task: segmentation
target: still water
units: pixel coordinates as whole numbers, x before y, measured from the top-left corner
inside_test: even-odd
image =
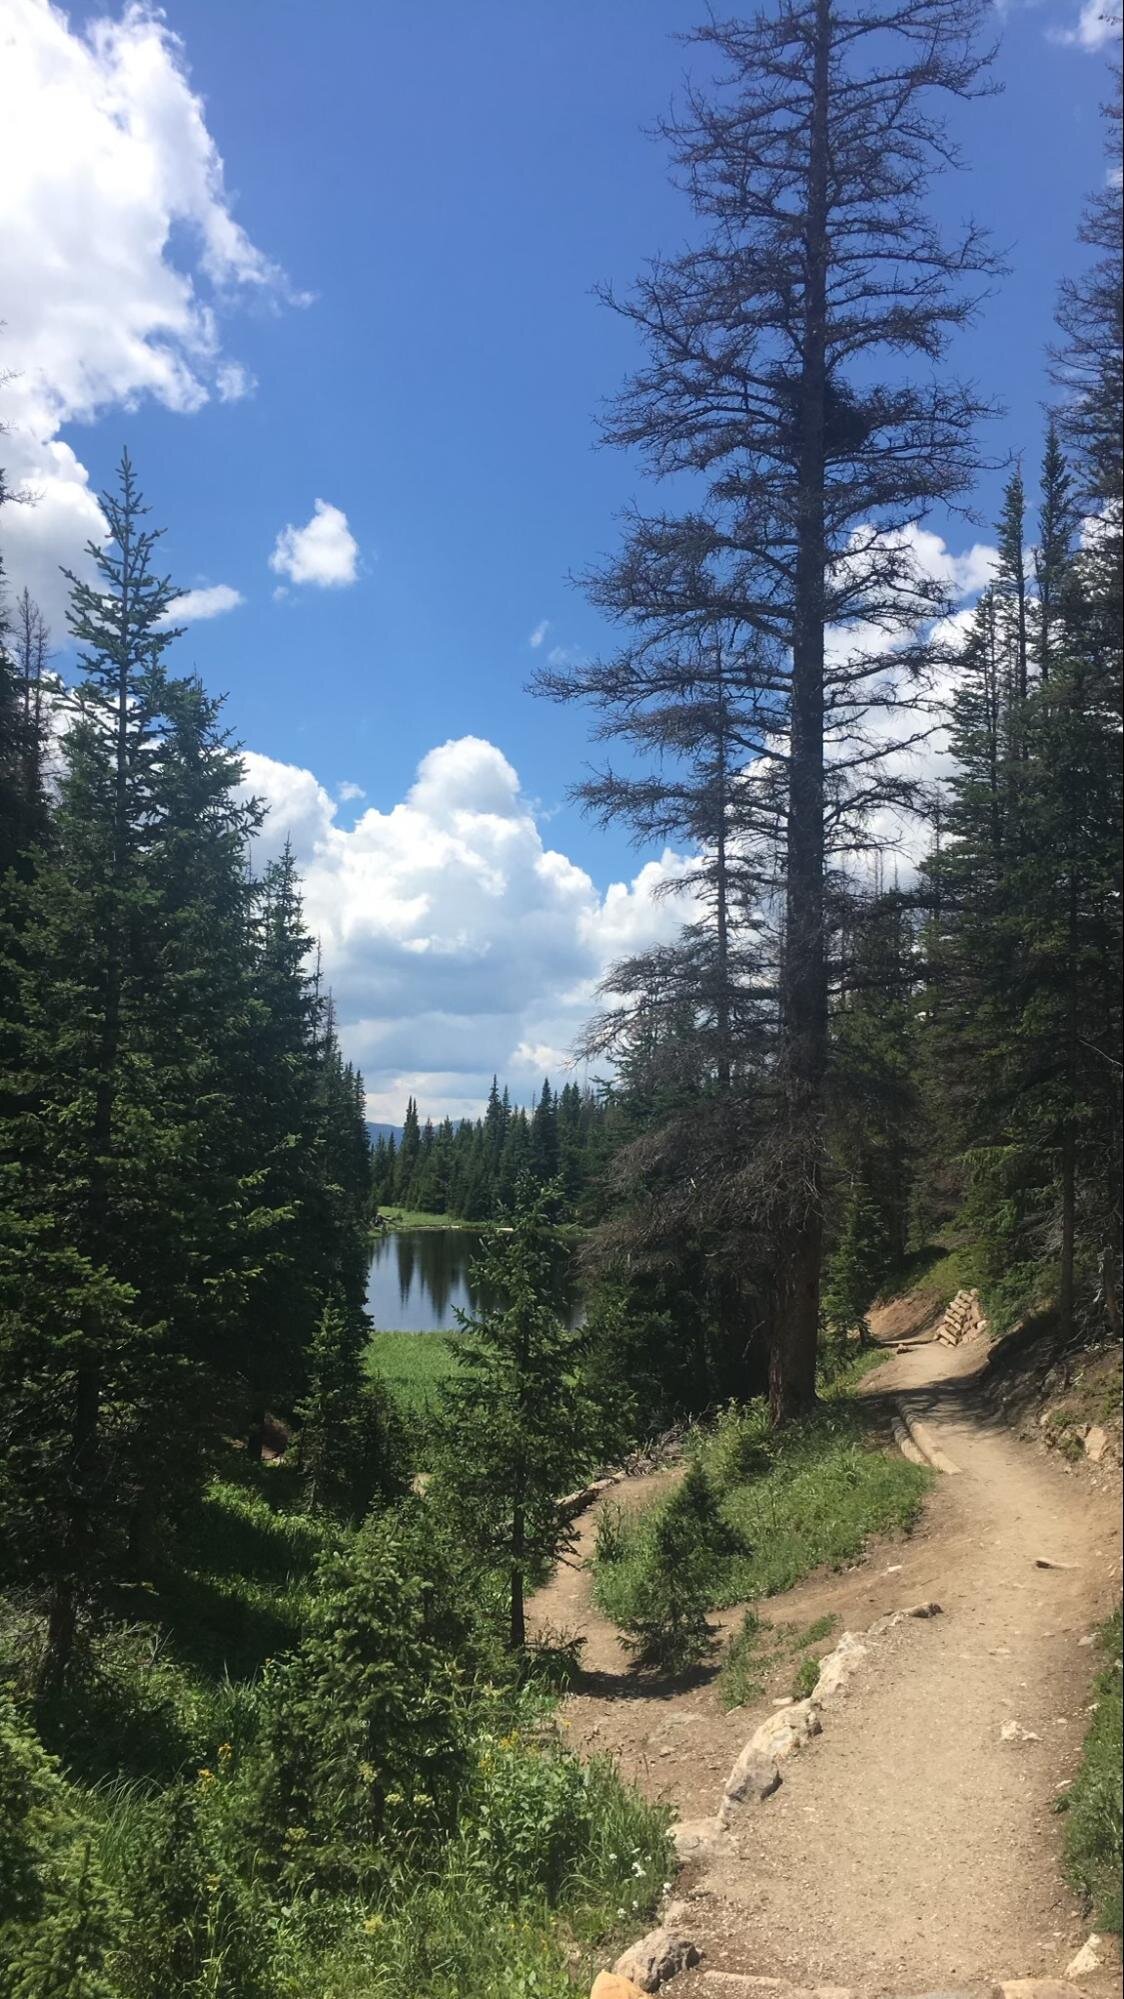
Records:
[[[481,1233],[470,1229],[402,1230],[378,1236],[374,1241],[368,1277],[367,1310],[377,1331],[457,1331],[457,1310],[469,1312],[486,1302],[470,1278],[470,1269],[480,1247]],[[568,1324],[576,1323],[577,1309],[569,1294],[560,1302]]]

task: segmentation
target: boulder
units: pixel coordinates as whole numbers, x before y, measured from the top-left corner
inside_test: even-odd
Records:
[[[702,1955],[695,1944],[682,1935],[666,1927],[661,1927],[644,1936],[623,1953],[614,1968],[615,1975],[629,1980],[644,1993],[656,1993],[661,1984],[698,1963]]]
[[[1027,1978],[1001,1982],[996,1990],[1004,1999],[1074,1999],[1073,1987],[1065,1980],[1049,1977],[1037,1978]]]
[[[780,1760],[788,1756],[809,1738],[820,1733],[822,1727],[816,1703],[810,1698],[794,1702],[791,1706],[778,1711],[759,1726],[747,1747],[760,1755]]]
[[[1094,1932],[1067,1965],[1065,1974],[1068,1979],[1077,1979],[1101,1969],[1104,1963],[1104,1947],[1101,1938]]]
[[[1097,1464],[1101,1463],[1105,1456],[1109,1446],[1109,1436],[1102,1426],[1095,1424],[1088,1429],[1083,1442],[1084,1453],[1089,1460]]]
[[[718,1816],[687,1821],[679,1821],[672,1825],[670,1834],[677,1857],[681,1860],[696,1858],[711,1850],[723,1840],[726,1828]]]
[[[720,1806],[719,1821],[725,1824],[734,1808],[743,1804],[760,1802],[770,1796],[780,1787],[781,1778],[776,1758],[757,1751],[752,1739],[742,1751],[730,1772]]]
[[[747,1802],[759,1802],[774,1793],[781,1781],[777,1765],[810,1737],[822,1731],[818,1708],[813,1699],[804,1699],[780,1710],[760,1724],[741,1752],[729,1775],[719,1810],[720,1822],[726,1826],[735,1808]]]
[[[822,1660],[812,1699],[819,1706],[825,1705],[846,1691],[847,1684],[868,1656],[868,1649],[852,1632],[844,1632],[833,1650]]]

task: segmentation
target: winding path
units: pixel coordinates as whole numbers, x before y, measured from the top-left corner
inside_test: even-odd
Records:
[[[942,1603],[942,1617],[899,1625],[878,1644],[844,1700],[824,1716],[824,1733],[786,1763],[780,1791],[739,1814],[734,1837],[692,1865],[682,1879],[687,1931],[706,1952],[702,1968],[674,1980],[675,1999],[741,1999],[733,1972],[810,1987],[832,1983],[866,1994],[988,1991],[997,1979],[1060,1975],[1089,1928],[1061,1875],[1058,1799],[1074,1769],[1087,1720],[1093,1659],[1086,1639],[1120,1594],[1120,1475],[1068,1469],[991,1419],[973,1389],[985,1346],[951,1349],[927,1342],[923,1325],[905,1352],[894,1354],[866,1383],[871,1399],[900,1395],[959,1473],[940,1477],[920,1530],[906,1543],[882,1545],[860,1569],[805,1585],[766,1606],[771,1618],[805,1622],[827,1610],[857,1632],[887,1610],[928,1598]],[[608,1654],[612,1628],[592,1619],[592,1680],[567,1706],[574,1735],[587,1747],[608,1746],[650,1794],[670,1797],[682,1818],[712,1813],[732,1758],[771,1704],[725,1716],[707,1685],[643,1698]],[[588,1623],[587,1581],[568,1570],[569,1626]],[[1118,1972],[1087,1983],[1089,1992],[1120,1992]]]

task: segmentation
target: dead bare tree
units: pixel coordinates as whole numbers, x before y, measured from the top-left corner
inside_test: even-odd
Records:
[[[686,507],[627,517],[621,552],[590,580],[595,600],[636,635],[611,667],[589,669],[547,686],[556,697],[591,699],[627,715],[635,679],[652,652],[734,631],[762,731],[755,749],[784,771],[777,874],[784,911],[779,973],[778,1124],[769,1137],[769,1170],[756,1176],[774,1247],[771,1401],[778,1422],[814,1400],[822,1239],[822,1164],[828,1013],[825,882],[830,853],[861,845],[870,811],[908,796],[899,754],[924,731],[915,696],[929,654],[921,630],[947,608],[944,585],[920,562],[916,528],[932,506],[960,503],[976,476],[978,423],[990,411],[971,386],[937,375],[950,340],[971,316],[994,260],[974,223],[947,241],[926,212],[932,176],[959,163],[937,101],[984,93],[989,55],[977,47],[981,0],[789,0],[746,21],[713,19],[690,39],[726,65],[720,83],[689,93],[684,110],[661,127],[703,232],[697,247],[651,264],[628,296],[604,295],[640,334],[647,356],[608,411],[607,441],[640,453],[651,475],[687,488]],[[622,791],[604,803],[630,817],[636,803]]]

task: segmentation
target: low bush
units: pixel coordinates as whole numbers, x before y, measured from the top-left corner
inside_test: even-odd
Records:
[[[502,1649],[495,1580],[471,1567],[431,1504],[410,1498],[352,1529],[342,1520],[302,1513],[299,1480],[246,1465],[210,1494],[192,1540],[193,1575],[213,1620],[203,1634],[191,1627],[192,1590],[166,1587],[143,1594],[152,1618],[98,1632],[84,1669],[48,1713],[67,1762],[48,1755],[28,1717],[40,1633],[35,1618],[13,1610],[0,1631],[0,1678],[28,1691],[22,1707],[6,1691],[0,1699],[0,1989],[18,1999],[357,1999],[569,1999],[592,1966],[642,1927],[671,1868],[666,1813],[627,1789],[608,1762],[584,1763],[566,1749],[554,1726],[549,1661],[513,1663]],[[247,1605],[266,1627],[289,1633],[296,1607],[303,1627],[260,1671],[233,1678],[222,1667],[229,1631],[242,1636]],[[171,1608],[179,1621],[165,1633],[154,1616]]]
[[[0,1973],[8,1999],[116,1999],[105,1969],[112,1943],[115,1911],[97,1865],[90,1830],[82,1822],[58,1768],[8,1695],[0,1691]]]

